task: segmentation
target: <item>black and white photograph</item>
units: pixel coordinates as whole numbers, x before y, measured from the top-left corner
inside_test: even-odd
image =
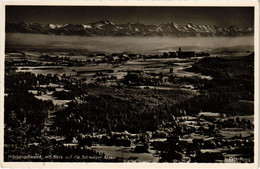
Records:
[[[4,4],[4,33],[3,40],[4,46],[2,58],[4,67],[3,78],[3,110],[1,114],[3,118],[3,162],[78,163],[161,163],[175,164],[201,163],[239,163],[253,164],[257,162],[256,141],[258,117],[256,86],[257,71],[259,62],[259,54],[256,50],[256,4],[219,6],[191,5],[176,6],[144,5],[70,5]]]

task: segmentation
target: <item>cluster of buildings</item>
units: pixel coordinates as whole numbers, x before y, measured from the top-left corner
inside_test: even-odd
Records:
[[[186,58],[197,57],[210,56],[210,54],[206,52],[202,52],[188,51],[182,51],[181,47],[179,47],[179,50],[174,52],[165,53],[164,55],[169,57],[176,58]]]
[[[174,149],[179,156],[178,158],[174,156],[170,158],[174,161],[179,162],[229,162],[231,159],[234,162],[248,161],[253,162],[253,154],[250,153],[254,146],[254,138],[253,134],[244,136],[235,131],[232,131],[237,133],[233,137],[231,132],[230,137],[228,137],[221,135],[220,129],[225,129],[225,125],[223,122],[223,117],[228,121],[233,118],[224,117],[219,112],[214,115],[203,112],[197,116],[187,116],[173,117],[173,122],[165,122],[160,125],[158,130],[152,132],[148,131],[141,133],[131,133],[127,131],[120,132],[100,133],[98,132],[84,135],[88,141],[91,140],[92,146],[96,146],[100,145],[105,146],[122,146],[131,148],[132,152],[139,153],[153,153],[154,157],[159,157],[160,159],[169,158],[169,153]],[[241,126],[244,121],[246,126],[250,123],[253,126],[252,122],[237,118],[237,120],[230,120],[234,123],[233,127],[237,127],[235,123]],[[215,123],[207,118],[215,118],[216,123]],[[77,139],[75,139],[75,143],[77,143]],[[243,150],[247,148],[247,152]],[[222,125],[219,127],[216,125]]]

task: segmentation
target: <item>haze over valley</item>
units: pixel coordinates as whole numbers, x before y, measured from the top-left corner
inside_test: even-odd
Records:
[[[213,53],[223,52],[228,51],[226,52],[244,53],[248,51],[252,51],[254,44],[254,40],[253,36],[239,37],[172,37],[123,37],[97,36],[93,37],[81,36],[50,35],[35,34],[13,33],[6,33],[6,48],[23,48],[27,49],[31,48],[64,49],[84,49],[90,53],[101,52],[110,53],[122,53],[151,54],[161,53],[171,51],[176,51],[181,46],[184,50],[207,51]]]

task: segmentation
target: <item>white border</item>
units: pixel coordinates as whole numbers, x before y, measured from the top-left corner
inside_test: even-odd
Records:
[[[69,168],[73,167],[78,168],[104,168],[108,169],[121,168],[131,169],[133,168],[137,169],[146,168],[204,168],[234,168],[241,169],[254,168],[258,168],[258,160],[259,154],[258,150],[259,144],[259,135],[258,131],[259,127],[259,2],[251,1],[207,1],[201,2],[203,1],[2,1],[1,10],[1,50],[0,65],[1,63],[0,72],[0,97],[0,112],[1,116],[0,121],[0,131],[1,135],[0,142],[0,163],[2,167],[17,168],[59,168]],[[4,65],[5,33],[5,5],[40,5],[79,6],[185,6],[216,6],[223,7],[228,6],[241,7],[246,6],[255,7],[255,25],[254,30],[255,32],[254,37],[255,59],[255,109],[254,107],[255,113],[254,121],[255,123],[255,146],[255,150],[254,163],[248,164],[233,164],[199,163],[70,163],[66,162],[58,163],[52,163],[48,162],[44,163],[40,162],[3,162],[3,143],[4,139],[3,135],[4,131],[4,106],[3,102],[4,96]]]

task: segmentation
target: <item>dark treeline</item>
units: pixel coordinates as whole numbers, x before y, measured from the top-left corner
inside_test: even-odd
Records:
[[[75,96],[76,96],[78,95],[72,92],[62,91],[54,91],[53,96],[56,97],[61,100],[71,100],[75,98]]]
[[[141,132],[149,130],[152,131],[156,130],[158,125],[160,124],[162,120],[166,120],[170,118],[170,113],[165,111],[163,107],[158,106],[154,107],[150,105],[144,101],[136,101],[134,102],[130,100],[118,98],[108,95],[101,95],[99,96],[89,96],[84,99],[87,101],[82,104],[75,102],[71,102],[68,107],[63,111],[57,112],[56,120],[57,124],[64,133],[62,134],[68,134],[70,130],[70,132],[76,134],[78,130],[84,133],[90,132],[97,131],[101,129],[105,131],[123,131],[125,130],[133,132]]]
[[[240,99],[245,100],[254,101],[254,53],[244,57],[222,58],[219,57],[215,58],[204,58],[198,62],[193,65],[193,67],[187,70],[192,71],[199,72],[203,74],[212,76],[214,78],[209,81],[205,81],[203,85],[200,85],[200,90],[201,94],[200,98],[192,101],[194,103],[199,104],[204,103],[200,101],[203,97],[211,101],[207,105],[203,106],[201,110],[208,110],[225,111],[226,113],[241,114],[239,115],[253,114],[253,104],[245,106],[241,105]],[[239,110],[237,107],[238,103],[240,106]],[[184,104],[186,108],[190,107]]]
[[[250,100],[254,100],[254,53],[244,57],[222,58],[218,57],[214,58],[204,58],[198,62],[193,65],[192,68],[187,69],[188,71],[199,72],[205,75],[209,75],[213,77],[213,80],[209,81],[205,81],[205,84],[201,88],[201,90],[206,90],[210,92],[227,93],[235,93],[241,98]]]
[[[26,117],[26,123],[37,125],[39,128],[43,123],[47,116],[47,112],[53,110],[54,108],[52,101],[43,101],[36,98],[34,96],[32,93],[28,93],[28,90],[37,88],[41,84],[48,84],[56,79],[51,76],[37,75],[37,76],[31,73],[11,73],[5,75],[5,93],[6,93],[4,105],[5,107],[5,124],[9,125],[9,119],[15,116],[18,120],[23,121]]]
[[[197,115],[201,110],[206,111],[220,111],[224,105],[237,99],[235,95],[212,93],[210,94],[197,96],[175,103],[169,100],[160,105],[154,106],[149,105],[146,101],[134,101],[118,98],[108,95],[92,96],[88,96],[84,99],[87,101],[81,104],[72,101],[66,109],[57,113],[57,119],[55,120],[60,128],[63,134],[73,133],[78,133],[74,131],[79,131],[85,133],[96,131],[102,129],[105,131],[123,131],[125,130],[133,132],[154,131],[158,128],[162,121],[167,121],[172,120],[171,115],[177,116],[188,115]]]
[[[5,93],[9,93],[26,92],[30,89],[35,89],[41,85],[47,85],[50,83],[56,83],[60,81],[57,75],[52,76],[51,74],[45,76],[45,75],[40,74],[36,75],[32,73],[28,72],[19,72],[15,73],[11,73],[5,74]]]
[[[39,126],[43,125],[44,121],[47,116],[48,111],[52,110],[54,107],[53,103],[50,101],[44,101],[36,99],[32,93],[23,94],[19,93],[15,94],[10,94],[5,97],[4,107],[5,105],[5,124],[9,125],[13,125],[9,123],[12,116],[16,116],[18,120],[23,121],[26,117],[26,122],[30,124],[33,124]]]

